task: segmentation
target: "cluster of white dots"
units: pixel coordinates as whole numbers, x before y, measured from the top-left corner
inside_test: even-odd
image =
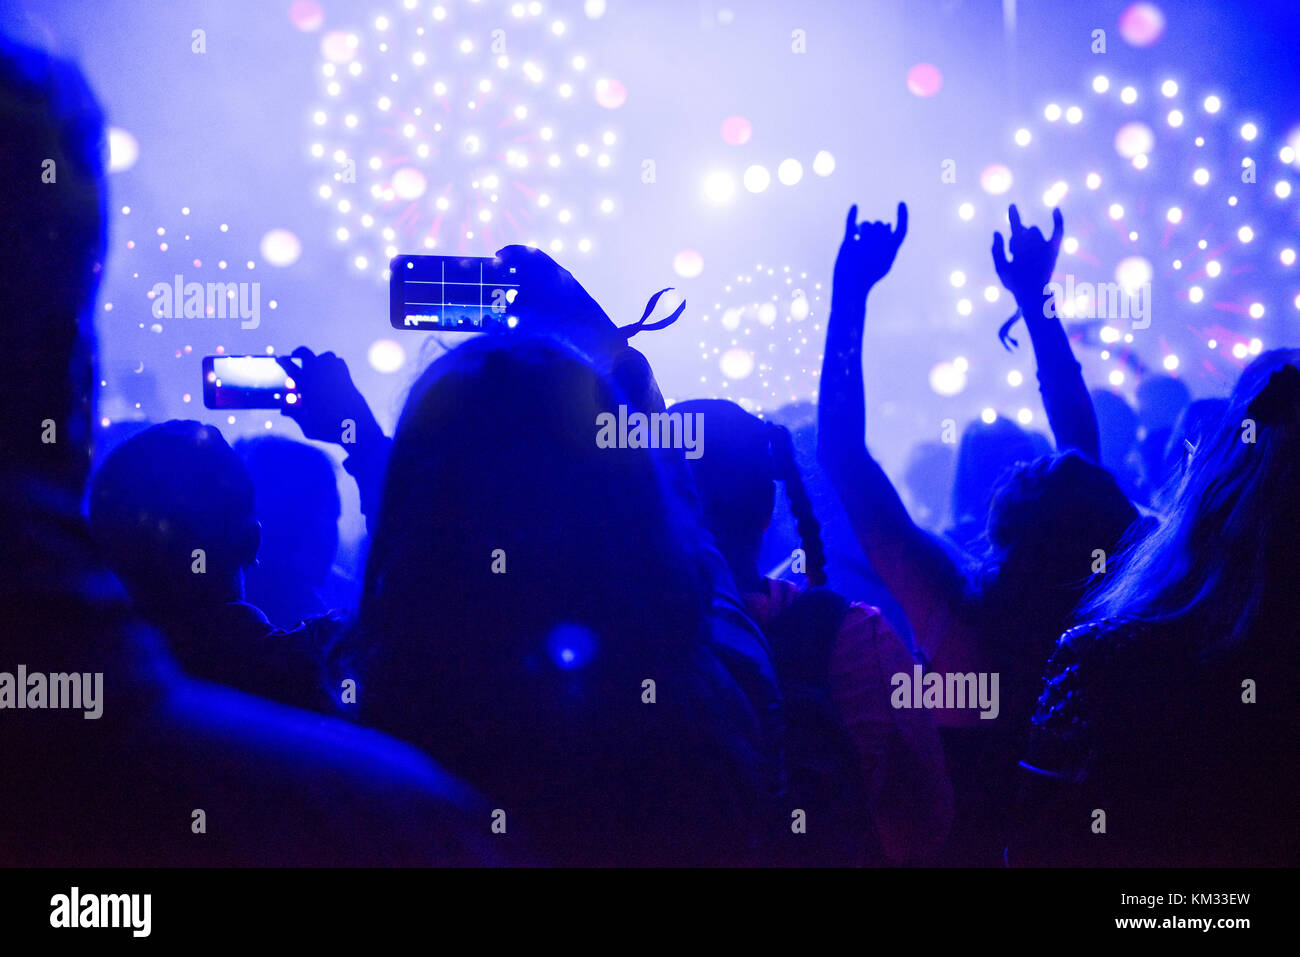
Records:
[[[823,284],[804,271],[758,263],[752,271],[739,274],[725,284],[710,311],[700,318],[706,330],[716,330],[713,340],[699,340],[700,359],[717,372],[700,374],[699,385],[756,412],[797,401],[816,398],[823,343]]]
[[[1226,190],[1227,196],[1200,195],[1219,175],[1253,185],[1255,173],[1262,177],[1255,155],[1263,134],[1257,121],[1248,119],[1234,125],[1223,121],[1224,102],[1220,94],[1208,93],[1191,104],[1183,103],[1178,81],[1166,78],[1152,97],[1156,111],[1175,139],[1198,111],[1204,119],[1195,124],[1205,132],[1187,135],[1196,156],[1204,153],[1208,137],[1245,152],[1239,169],[1216,173],[1211,160],[1194,160],[1186,174],[1191,194],[1186,203],[1168,203],[1158,210],[1160,224],[1145,227],[1162,250],[1179,239],[1179,228],[1198,236],[1191,251],[1172,255],[1160,268],[1186,276],[1187,285],[1180,295],[1193,307],[1211,301],[1219,311],[1257,321],[1265,317],[1269,308],[1263,298],[1225,288],[1215,297],[1210,284],[1228,274],[1234,244],[1246,254],[1259,239],[1256,225],[1243,221],[1240,191]],[[1127,296],[1136,296],[1151,282],[1156,266],[1138,251],[1142,218],[1135,211],[1148,205],[1145,194],[1117,178],[1112,201],[1103,203],[1104,216],[1132,249],[1115,264],[1115,282]],[[960,317],[971,316],[980,301],[1008,313],[1015,308],[985,265],[989,278],[981,283],[968,276],[968,269],[950,268],[947,282],[954,291],[953,308]],[[1150,126],[1131,115],[1123,118],[1114,138],[1114,150],[1139,173],[1152,167],[1158,137]],[[1127,383],[1126,354],[1115,350],[1134,342],[1134,333],[1113,321],[1101,326],[1099,359],[1112,363],[1106,381],[1117,387]],[[1297,130],[1275,154],[1282,169],[1264,185],[1276,203],[1286,203],[1293,191],[1291,171],[1300,157],[1300,134]],[[1092,248],[1082,235],[1066,234],[1057,276],[1095,264],[1104,251]],[[942,395],[953,395],[965,388],[968,363],[963,359],[937,363],[931,374],[932,389]],[[1063,318],[1095,319],[1103,306],[1091,284],[1082,284],[1073,298],[1057,297]],[[1223,350],[1241,362],[1264,349],[1261,337],[1249,331],[1234,333],[1231,344],[1200,335],[1207,350]],[[1067,130],[1085,122],[1084,106],[1050,101],[1042,108],[1045,121]],[[1015,177],[1008,165],[997,163],[985,168],[979,180],[984,192],[997,198],[1010,191]],[[1071,177],[1054,177],[1047,182],[1041,196],[1044,208],[1059,207],[1071,193]],[[1099,192],[1105,184],[1102,170],[1091,168],[1074,181],[1088,194]],[[1160,366],[1174,373],[1185,363],[1164,336]],[[1117,90],[1121,110],[1134,107],[1143,99],[1136,85],[1123,85]],[[1023,125],[1011,134],[1011,141],[1024,152],[1040,138],[1031,128]],[[1275,263],[1288,270],[1297,261],[1294,244],[1282,242],[1275,251]],[[979,211],[972,199],[961,199],[954,209],[959,221],[971,222]],[[1092,81],[1092,91],[1101,97],[1115,91],[1110,76],[1098,75]],[[1229,225],[1221,224],[1215,203],[1222,201],[1237,218]],[[999,227],[1006,231],[1005,200],[998,199]],[[1006,380],[1014,389],[1024,381],[1022,372],[1013,371]],[[1255,279],[1266,289],[1272,277],[1265,275]],[[1080,255],[1086,260],[1073,268],[1069,259]],[[1023,423],[1029,411],[1022,408],[1016,416]],[[1300,311],[1299,292],[1291,302]],[[1034,219],[1022,206],[1022,218]]]
[[[169,317],[155,315],[154,304],[159,283],[174,291],[177,275],[181,277],[181,302],[172,301],[173,316],[183,316],[181,303],[192,294],[185,288],[191,283],[204,283],[203,318],[217,318],[218,308],[207,296],[206,282],[219,282],[226,285],[227,317],[237,317],[241,264],[245,275],[258,267],[257,259],[218,258],[213,262],[184,251],[195,240],[193,228],[169,229],[165,224],[142,230],[149,239],[135,239],[132,207],[128,203],[117,210],[124,224],[113,231],[127,236],[119,243],[118,252],[131,257],[150,253],[151,261],[147,267],[132,261],[126,268],[111,270],[110,276],[126,276],[124,288],[115,287],[102,304],[103,312],[135,320],[137,328],[161,337],[168,329]],[[274,265],[287,265],[297,258],[296,237],[284,230],[271,230],[262,239],[263,258]],[[145,409],[139,400],[119,419],[144,417],[158,419],[168,416],[168,410]],[[220,244],[230,231],[229,223],[219,223],[216,235],[200,239],[209,247]],[[186,343],[171,350],[174,360],[194,357],[194,346]],[[196,398],[192,391],[181,391],[177,397],[182,405],[191,405]],[[143,357],[137,359],[131,370],[136,375],[144,372],[147,364]],[[107,429],[115,420],[104,414],[98,423]],[[278,310],[279,301],[273,298],[265,301],[266,309]],[[212,350],[215,355],[226,355],[226,346],[217,344]],[[179,215],[190,218],[192,208],[183,205]],[[274,346],[266,345],[264,354],[275,355]],[[108,379],[100,379],[101,389],[109,389]],[[178,328],[186,328],[181,324],[192,321],[192,316],[177,323]],[[227,424],[236,424],[236,416],[228,415]],[[265,429],[273,428],[273,420],[266,420]],[[230,318],[237,330],[239,318]],[[215,264],[215,273],[208,272]]]
[[[620,107],[628,94],[618,79],[597,74],[586,56],[557,46],[569,32],[564,20],[544,18],[542,3],[513,3],[503,28],[489,18],[477,29],[455,24],[446,5],[436,5],[426,12],[408,0],[403,14],[374,16],[368,30],[325,34],[321,70],[325,103],[310,118],[319,135],[308,149],[329,171],[315,191],[336,212],[335,241],[359,247],[349,261],[354,269],[387,278],[389,261],[400,253],[422,252],[479,255],[516,240],[557,253],[589,253],[594,249],[593,227],[620,207],[610,176],[622,138],[608,122],[595,122],[592,112]]]

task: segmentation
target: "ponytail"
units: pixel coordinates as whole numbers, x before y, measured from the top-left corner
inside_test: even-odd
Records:
[[[827,580],[824,569],[826,560],[820,533],[820,524],[815,515],[795,458],[791,434],[786,427],[770,422],[767,426],[773,466],[774,478],[782,482],[795,520],[806,559],[806,574],[811,586],[824,586]]]

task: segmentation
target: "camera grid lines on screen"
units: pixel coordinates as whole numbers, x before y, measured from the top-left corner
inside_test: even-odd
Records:
[[[496,281],[486,273],[483,259],[452,263],[452,272],[448,274],[448,260],[441,260],[437,279],[405,278],[405,325],[428,326],[444,329],[485,330],[493,323],[504,321],[506,306],[512,298],[509,291],[519,289],[519,283]]]

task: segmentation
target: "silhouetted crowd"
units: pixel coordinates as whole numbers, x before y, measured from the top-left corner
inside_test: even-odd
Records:
[[[915,447],[902,496],[872,453],[863,379],[869,293],[888,273],[908,231],[904,204],[894,225],[848,218],[836,261],[817,407],[788,407],[763,420],[728,400],[691,400],[666,407],[649,361],[568,272],[539,250],[510,245],[497,254],[519,272],[518,328],[469,338],[431,362],[411,388],[393,435],[385,435],[340,357],[299,348],[291,359],[302,403],[284,410],[310,441],[337,444],[366,520],[364,573],[352,582],[335,568],[341,495],[332,460],[318,447],[273,436],[228,443],[216,427],[185,420],[96,433],[93,308],[107,248],[102,115],[77,69],[26,48],[1,49],[0,362],[1,590],[0,863],[12,865],[1294,865],[1297,860],[1297,678],[1300,590],[1300,349],[1266,351],[1245,367],[1229,397],[1194,401],[1179,380],[1146,371],[1133,409],[1118,393],[1088,389],[1049,290],[1064,227],[1058,210],[1050,237],[1010,210],[1009,250],[997,234],[992,259],[1027,331],[1053,442],[1002,418]],[[641,413],[669,442],[597,442],[601,416]],[[689,420],[700,443],[690,455],[679,440]]]

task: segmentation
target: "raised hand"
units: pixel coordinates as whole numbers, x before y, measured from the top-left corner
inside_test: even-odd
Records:
[[[601,358],[597,354],[609,349],[614,325],[606,313],[570,272],[541,250],[513,243],[498,250],[496,256],[508,267],[514,267],[520,280],[520,290],[512,305],[512,310],[519,318],[520,331],[563,336],[594,358]]]
[[[347,432],[346,420],[353,423],[351,442],[361,443],[383,433],[366,401],[354,384],[344,360],[329,351],[318,355],[305,347],[299,347],[288,357],[280,357],[277,361],[295,383],[302,400],[298,404],[284,407],[283,414],[297,422],[306,438],[318,441],[342,443]]]
[[[994,232],[992,252],[996,272],[1001,282],[1013,295],[1021,307],[1039,302],[1045,294],[1045,288],[1051,281],[1063,236],[1063,218],[1059,208],[1053,209],[1053,231],[1050,238],[1045,238],[1038,227],[1023,227],[1017,207],[1013,204],[1009,207],[1010,231],[1009,249],[1013,258],[1008,261],[1001,232]]]
[[[833,276],[833,296],[864,299],[872,287],[889,272],[907,232],[908,214],[906,204],[899,201],[896,226],[892,227],[886,222],[857,222],[857,205],[853,205],[848,212],[844,237],[836,259]]]

